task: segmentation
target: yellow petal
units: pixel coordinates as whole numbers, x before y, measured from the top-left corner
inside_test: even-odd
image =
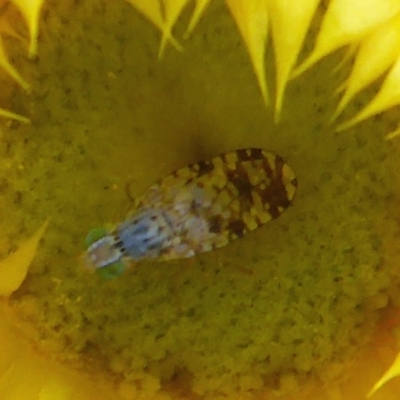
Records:
[[[399,136],[400,134],[400,127],[397,128],[393,131],[390,132],[385,135],[385,140],[391,140]]]
[[[7,118],[14,119],[20,122],[25,123],[30,123],[30,120],[27,118],[23,116],[12,112],[4,109],[0,108],[0,116]]]
[[[149,0],[145,1],[141,0],[126,0],[131,4],[141,13],[153,23],[157,28],[162,29],[163,21],[159,0]]]
[[[346,129],[372,116],[388,109],[399,104],[400,104],[400,57],[399,57],[384,81],[378,93],[369,104],[354,117],[348,121],[338,126],[338,131]]]
[[[319,0],[305,0],[298,2],[291,0],[269,0],[269,6],[275,57],[276,71],[276,92],[275,115],[276,121],[278,121],[282,105],[284,91],[288,81],[289,75],[297,58],[309,27],[310,23],[319,3]]]
[[[167,41],[172,37],[172,30],[175,24],[185,5],[187,4],[188,0],[164,0],[164,7],[165,13],[164,20],[162,26],[162,37],[159,51],[158,58],[161,58],[164,52]],[[178,45],[178,50],[182,51],[183,50],[182,46]]]
[[[66,383],[58,381],[54,379],[43,386],[40,391],[38,400],[72,400],[73,398],[72,393],[71,395],[72,390]]]
[[[358,43],[353,43],[348,45],[342,58],[332,69],[332,74],[339,72],[342,68],[346,67],[349,63],[351,63],[354,58],[358,48]],[[342,90],[338,92],[345,90],[345,85]]]
[[[264,102],[267,106],[269,97],[265,73],[265,51],[268,34],[268,0],[226,0],[227,5],[239,29],[248,49],[253,66],[262,94]]]
[[[362,41],[352,69],[351,74],[347,82],[347,86],[344,94],[339,104],[336,114],[337,115],[343,110],[355,94],[367,86],[380,76],[391,67],[400,54],[400,13],[389,21],[378,28],[370,34]]]
[[[168,39],[175,48],[181,51],[182,47],[172,35],[169,31],[169,33],[165,32],[165,23],[162,12],[160,2],[159,0],[145,0],[147,1],[139,0],[125,0],[129,3],[138,11],[153,23],[163,34],[163,40]]]
[[[324,17],[320,31],[318,35],[315,48],[311,54],[294,72],[293,76],[299,75],[321,58],[339,48],[352,42],[361,40],[365,35],[369,33],[380,24],[396,15],[400,10],[400,2],[396,0],[332,0]]]
[[[370,397],[380,388],[386,383],[392,379],[400,375],[400,353],[399,353],[393,363],[378,382],[377,382],[368,394],[368,397]]]
[[[12,78],[26,90],[29,88],[29,84],[24,80],[18,72],[9,62],[3,45],[3,41],[0,35],[0,65]]]
[[[39,26],[40,13],[44,0],[12,0],[13,3],[19,8],[27,23],[29,29],[30,35],[29,56],[34,57],[37,53],[37,46]]]
[[[202,14],[203,14],[205,9],[208,5],[210,2],[210,0],[196,0],[195,7],[192,15],[187,29],[184,35],[185,38],[188,38],[191,34],[198,23],[200,19]]]
[[[4,260],[0,261],[0,296],[8,296],[20,287],[26,276],[28,269],[34,258],[37,250],[38,245],[44,233],[48,223],[48,219],[36,232],[33,236],[20,245],[18,249]]]

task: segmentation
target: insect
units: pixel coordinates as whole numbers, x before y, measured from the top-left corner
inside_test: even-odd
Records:
[[[115,226],[114,230],[93,229],[86,238],[86,257],[89,263],[106,278],[117,276],[123,273],[129,261],[138,261],[146,259],[167,260],[192,257],[198,254],[222,247],[271,220],[276,218],[291,204],[297,188],[297,180],[292,170],[279,155],[257,148],[249,148],[223,154],[214,158],[189,165],[179,169],[152,186],[140,197],[136,200],[134,210],[124,221]]]

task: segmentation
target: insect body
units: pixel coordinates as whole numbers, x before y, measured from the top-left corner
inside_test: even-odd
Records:
[[[239,150],[183,167],[152,186],[136,201],[135,211],[111,231],[102,230],[92,230],[87,237],[87,257],[91,265],[100,270],[111,267],[110,275],[118,275],[124,271],[126,260],[138,261],[145,259],[155,259],[166,260],[191,257],[197,254],[221,247],[277,217],[290,205],[296,191],[297,181],[291,168],[278,155],[259,149],[254,148]]]

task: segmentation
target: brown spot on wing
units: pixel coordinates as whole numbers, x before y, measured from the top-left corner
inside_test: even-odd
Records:
[[[219,233],[222,231],[223,219],[221,215],[214,215],[216,216],[212,216],[209,220],[209,228],[210,232],[215,233]]]
[[[230,232],[234,234],[239,238],[241,238],[244,234],[246,231],[246,224],[241,220],[235,220],[237,221],[232,221],[227,227]]]
[[[233,185],[237,189],[238,193],[238,197],[243,205],[247,204],[248,205],[252,203],[252,195],[253,185],[250,183],[249,178],[245,170],[239,165],[234,171],[229,171],[226,173],[229,183]]]
[[[193,170],[194,168],[195,167],[196,167],[195,171],[198,178],[199,177],[209,173],[214,170],[214,166],[212,162],[209,160],[202,160],[195,164],[192,164],[192,165],[188,167]]]
[[[280,156],[274,156],[274,164],[273,169],[267,159],[264,160],[263,166],[268,175],[271,180],[270,184],[265,186],[267,187],[263,190],[258,187],[258,191],[264,203],[269,205],[268,211],[272,218],[277,218],[282,213],[282,209],[286,209],[290,204],[290,202],[287,196],[286,188],[283,179],[283,166],[286,164]]]
[[[236,153],[239,161],[247,161],[251,159],[250,149],[241,149],[239,151],[238,149]]]

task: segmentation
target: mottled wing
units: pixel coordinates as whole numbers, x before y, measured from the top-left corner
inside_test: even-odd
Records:
[[[278,155],[259,149],[242,149],[181,168],[151,187],[138,201],[138,208],[162,210],[173,233],[160,257],[165,259],[187,257],[224,246],[233,239],[242,237],[246,232],[253,230],[278,216],[290,205],[296,191],[297,181],[291,168]]]

